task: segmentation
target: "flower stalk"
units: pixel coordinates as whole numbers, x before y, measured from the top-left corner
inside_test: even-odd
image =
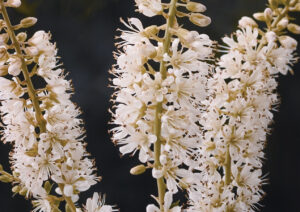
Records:
[[[160,169],[161,167],[160,159],[161,153],[161,119],[163,107],[162,106],[162,102],[159,102],[156,107],[155,115],[154,130],[157,139],[154,145],[154,149],[155,159],[154,165],[156,169]],[[173,0],[170,2],[170,6],[169,13],[167,19],[167,24],[164,37],[163,46],[163,54],[168,54],[170,46],[172,34],[170,32],[170,28],[172,28],[176,19],[176,6],[177,0]],[[161,177],[157,179],[158,196],[159,201],[160,209],[163,212],[164,210],[163,205],[164,207],[164,198],[166,190],[166,186],[163,177]],[[160,63],[160,72],[163,80],[165,80],[166,76],[167,67],[166,66],[166,62],[162,60]]]
[[[21,62],[21,67],[26,83],[28,91],[28,93],[32,101],[34,107],[36,119],[38,123],[40,130],[41,133],[44,133],[46,130],[46,122],[42,114],[38,98],[36,94],[36,91],[31,80],[29,73],[23,54],[21,50],[20,45],[16,37],[15,33],[8,15],[7,10],[4,4],[4,0],[0,0],[0,10],[4,20],[7,27],[7,31],[9,35],[18,57],[20,58]]]

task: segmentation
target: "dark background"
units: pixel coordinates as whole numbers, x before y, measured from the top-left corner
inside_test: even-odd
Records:
[[[88,150],[96,160],[99,175],[103,177],[103,181],[81,195],[81,204],[96,191],[107,194],[107,204],[117,204],[122,212],[139,212],[144,211],[147,204],[154,203],[149,194],[156,194],[156,186],[150,172],[140,176],[130,176],[129,169],[139,163],[137,159],[126,156],[121,159],[118,150],[110,141],[108,133],[108,122],[110,118],[108,111],[110,105],[109,101],[112,90],[107,87],[109,75],[108,71],[114,63],[112,53],[115,49],[114,44],[114,36],[117,35],[116,28],[123,27],[118,20],[122,18],[137,16],[143,20],[144,25],[157,24],[156,19],[147,18],[134,12],[134,0],[23,0],[23,7],[17,11],[8,10],[14,24],[25,16],[36,16],[39,20],[37,25],[32,29],[28,30],[29,34],[37,30],[51,31],[54,40],[57,44],[65,68],[70,73],[69,77],[73,82],[76,91],[73,100],[82,108],[87,134]],[[263,188],[268,193],[263,201],[261,211],[266,212],[300,212],[300,173],[299,169],[300,155],[300,94],[300,65],[294,67],[295,75],[279,76],[279,91],[281,98],[280,112],[275,112],[272,134],[268,138],[268,145],[266,149],[267,157],[264,168],[270,183]],[[236,27],[238,19],[244,15],[250,15],[265,8],[266,1],[260,0],[204,0],[202,1],[208,8],[207,15],[211,17],[213,22],[209,27],[203,29],[197,28],[201,32],[207,33],[213,39],[219,41],[221,36],[231,33]],[[0,212],[8,212],[31,211],[31,203],[18,196],[12,197],[11,185],[0,183]],[[0,163],[9,171],[8,156],[10,148],[9,144],[0,144]],[[296,36],[298,42],[300,36]]]

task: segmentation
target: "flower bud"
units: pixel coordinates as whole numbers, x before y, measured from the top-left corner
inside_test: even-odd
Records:
[[[239,21],[239,26],[243,28],[247,28],[245,27],[250,26],[254,28],[258,27],[257,23],[251,18],[249,17],[243,16],[245,17],[242,17]]]
[[[19,193],[21,196],[25,196],[26,195],[28,191],[26,187],[23,187],[19,192]]]
[[[290,25],[289,23],[287,27],[289,31],[295,34],[300,34],[300,26],[296,24],[291,23]]]
[[[139,165],[134,167],[130,170],[130,174],[134,175],[138,175],[142,174],[146,171],[146,167],[143,165]]]
[[[21,6],[21,0],[8,0],[5,4],[5,6],[10,7],[16,7],[14,8]]]
[[[297,46],[297,41],[293,38],[289,36],[280,36],[279,39],[280,44],[285,48],[291,49],[295,49]]]
[[[200,3],[194,2],[188,2],[186,6],[187,10],[191,11],[192,12],[205,12],[206,10],[206,6]]]
[[[288,18],[283,18],[277,25],[277,27],[280,31],[286,28],[289,22]]]
[[[273,18],[273,14],[272,16],[273,13],[271,9],[270,8],[266,8],[264,12],[264,16],[266,21],[270,22]]]
[[[28,28],[34,25],[35,23],[36,25],[37,19],[33,17],[28,17],[23,19],[22,19],[20,23],[21,27],[26,28]]]
[[[13,180],[13,178],[7,175],[4,175],[0,176],[0,181],[6,183],[11,183]]]
[[[19,43],[20,42],[25,42],[25,41],[27,38],[27,34],[23,32],[19,32],[21,33],[18,33],[16,37]]]
[[[21,189],[21,187],[19,186],[15,186],[12,188],[12,192],[15,193],[19,193],[19,192]]]
[[[265,21],[265,18],[264,13],[260,12],[256,13],[254,13],[253,16],[256,20],[261,21]]]
[[[0,172],[3,171],[3,167],[0,163]]]
[[[211,19],[210,18],[199,13],[192,13],[189,18],[190,21],[196,25],[201,27],[205,27],[207,26],[211,23]]]

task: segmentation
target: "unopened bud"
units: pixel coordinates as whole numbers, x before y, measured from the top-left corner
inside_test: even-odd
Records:
[[[21,6],[21,0],[8,0],[5,4],[5,6],[10,7],[17,7]]]
[[[36,25],[37,19],[33,17],[28,17],[23,19],[22,19],[20,23],[21,27],[26,28],[33,26],[35,23]]]
[[[239,21],[239,26],[243,28],[247,28],[245,27],[250,26],[254,28],[258,27],[257,23],[251,18],[249,17],[243,16],[245,17],[242,17]]]
[[[15,177],[19,177],[20,175],[18,172],[14,171],[13,172],[13,176]]]
[[[13,178],[7,175],[4,175],[0,176],[0,181],[6,183],[11,183],[13,180]]]
[[[3,167],[0,163],[0,171],[3,171]]]
[[[138,175],[142,174],[146,171],[146,167],[143,165],[139,165],[134,167],[130,170],[130,174],[134,175]]]
[[[293,38],[289,36],[280,36],[279,39],[280,42],[283,47],[290,49],[295,49],[297,46],[297,41]]]
[[[189,18],[190,21],[196,25],[201,27],[205,27],[209,25],[211,23],[211,19],[210,18],[199,13],[192,13],[190,17]]]
[[[265,20],[270,22],[272,20],[273,16],[272,14],[273,14],[272,10],[270,8],[266,8],[264,12],[264,14]]]
[[[265,18],[264,13],[260,12],[256,13],[254,13],[253,16],[256,20],[261,21],[265,21]]]
[[[280,31],[284,29],[288,26],[289,21],[288,18],[283,18],[277,25],[277,26]]]
[[[186,6],[187,10],[188,10],[192,12],[202,12],[206,11],[206,6],[200,3],[194,2],[188,2]]]
[[[15,193],[19,193],[19,192],[21,189],[21,187],[19,186],[15,186],[12,188],[12,192]]]
[[[20,42],[24,42],[27,38],[27,34],[23,32],[19,33],[18,33],[16,37],[19,43]]]
[[[21,196],[25,196],[26,195],[28,190],[26,189],[28,188],[24,187],[19,191],[19,193]]]
[[[291,24],[293,23],[289,24],[288,25],[287,27],[289,31],[295,34],[300,34],[300,26],[296,24]]]

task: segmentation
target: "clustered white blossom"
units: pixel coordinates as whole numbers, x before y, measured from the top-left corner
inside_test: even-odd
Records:
[[[0,98],[1,102],[0,109],[3,129],[1,131],[3,142],[13,144],[13,149],[10,155],[10,159],[14,176],[10,179],[15,185],[13,191],[28,196],[32,195],[35,199],[33,203],[35,207],[34,211],[52,212],[59,210],[59,198],[55,197],[51,189],[53,185],[57,194],[61,195],[66,200],[76,203],[79,198],[79,193],[87,190],[98,181],[95,171],[94,161],[88,158],[89,154],[86,152],[84,140],[85,132],[82,126],[82,121],[79,117],[81,113],[79,109],[70,99],[72,92],[71,82],[65,78],[65,74],[58,63],[56,45],[50,42],[51,34],[40,30],[27,40],[27,33],[21,32],[16,35],[13,29],[27,28],[36,22],[36,18],[26,18],[13,28],[10,23],[4,6],[18,7],[20,1],[9,1],[5,3],[1,0],[1,12],[3,17],[0,21],[0,48],[1,52],[0,59],[0,68],[1,72],[0,83]],[[113,211],[112,207],[102,208],[103,202],[99,206],[97,193],[92,200],[87,201],[86,212]]]
[[[166,17],[168,23],[161,26],[154,25],[144,28],[140,20],[136,18],[130,18],[127,23],[122,21],[129,30],[123,30],[120,37],[122,41],[118,43],[120,51],[115,54],[117,62],[112,71],[113,77],[112,84],[116,91],[113,97],[114,107],[112,124],[116,125],[112,130],[112,138],[115,143],[121,146],[119,151],[123,154],[138,154],[139,161],[147,166],[138,166],[132,170],[132,174],[140,174],[147,168],[152,168],[152,174],[154,178],[159,179],[163,178],[168,190],[165,197],[164,211],[169,211],[172,202],[172,195],[178,192],[178,188],[186,188],[194,185],[193,169],[188,168],[194,165],[192,158],[199,143],[200,132],[198,122],[200,115],[200,102],[205,99],[207,78],[211,68],[207,61],[212,55],[212,49],[213,43],[207,35],[192,31],[188,31],[178,24],[174,10],[183,5],[188,9],[189,13],[180,13],[190,18],[192,22],[200,26],[207,26],[211,19],[199,13],[205,11],[205,6],[199,3],[182,1],[186,4],[176,4],[176,0],[171,1],[170,4],[164,4],[159,0],[144,1],[135,0],[140,12],[149,17],[162,14]],[[147,212],[161,211],[155,205],[148,205]],[[170,211],[181,211],[180,205],[171,209]],[[169,9],[169,14],[164,13],[165,9]],[[155,145],[159,146],[159,150],[155,151]],[[160,37],[164,31],[165,37]],[[158,161],[156,155],[159,155]]]
[[[199,123],[203,126],[203,142],[199,150],[199,186],[190,189],[189,193],[191,206],[187,211],[192,212],[200,211],[205,212],[238,211],[242,212],[255,211],[264,193],[262,187],[265,181],[261,168],[264,155],[263,151],[266,144],[266,137],[270,130],[269,126],[273,118],[272,110],[278,102],[276,91],[277,85],[276,78],[279,73],[286,75],[291,69],[291,65],[296,62],[295,52],[297,45],[297,41],[289,36],[282,35],[289,23],[287,12],[283,14],[284,9],[279,9],[273,5],[269,6],[273,9],[267,8],[263,14],[268,30],[264,32],[260,31],[256,22],[248,17],[243,17],[239,22],[239,29],[230,37],[223,38],[225,45],[225,54],[221,57],[214,74],[208,83],[209,98],[201,103],[206,106]],[[295,1],[284,7],[291,8]]]

